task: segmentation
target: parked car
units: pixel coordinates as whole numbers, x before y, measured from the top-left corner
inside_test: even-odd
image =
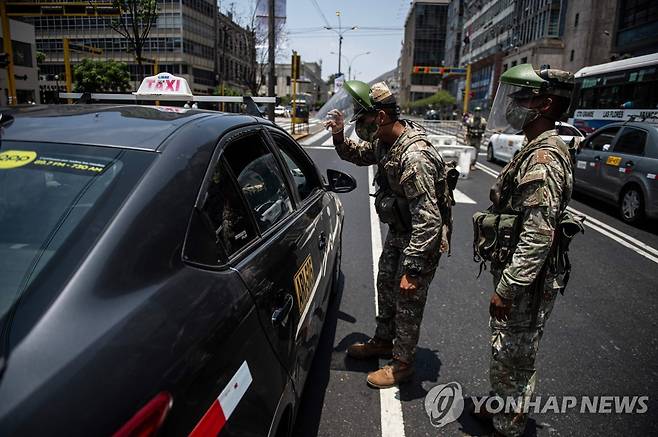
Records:
[[[275,116],[280,117],[288,117],[291,115],[290,114],[286,109],[284,106],[280,105],[276,106],[275,107],[274,112]]]
[[[351,176],[329,169],[327,184],[303,148],[281,128],[260,117],[164,106],[80,105],[26,108],[1,119],[0,169],[0,435],[133,436],[172,435],[289,436],[324,321],[331,292],[336,286],[340,272],[343,207],[334,192],[348,192],[356,186]]]
[[[503,133],[494,133],[490,136],[487,148],[487,160],[491,162],[498,161],[505,162],[509,162],[523,146],[525,143],[525,137],[523,132],[513,132]],[[565,142],[570,142],[574,137],[583,138],[584,136],[577,128],[569,124],[560,122],[556,127],[558,133]]]
[[[643,122],[618,122],[608,124],[594,132],[584,140],[576,157],[575,178],[575,190],[586,193],[617,206],[622,220],[628,223],[636,223],[645,217],[658,218],[658,182],[656,178],[658,173],[658,124]]]

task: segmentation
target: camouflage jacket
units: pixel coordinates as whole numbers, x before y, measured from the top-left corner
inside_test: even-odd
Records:
[[[423,271],[427,271],[433,268],[432,261],[436,259],[441,246],[443,227],[439,204],[442,195],[439,191],[445,184],[444,162],[438,152],[428,143],[425,129],[413,121],[403,120],[406,129],[390,147],[376,140],[372,143],[345,138],[344,143],[335,145],[336,150],[341,158],[360,166],[377,165],[379,174],[386,177],[390,188],[396,196],[407,198],[412,221],[411,232],[402,239],[408,242],[403,250],[404,258],[402,263],[405,268]]]
[[[559,155],[555,148],[541,148],[535,151],[521,163],[509,162],[497,179],[501,181],[505,173],[517,163],[518,168],[510,197],[505,209],[520,214],[522,221],[519,239],[510,264],[498,267],[503,271],[495,291],[502,297],[512,299],[532,283],[539,273],[549,254],[554,237],[554,233],[559,217],[570,201],[573,188],[573,169],[568,147],[558,135],[557,130],[549,130],[538,136],[525,147],[532,147],[538,144],[554,145],[559,151]],[[553,277],[548,273],[545,286],[555,288],[559,287],[559,278]],[[495,265],[492,270],[499,270]]]
[[[483,136],[486,129],[487,120],[483,117],[476,117],[472,116],[467,119],[465,124],[467,131],[466,136]]]

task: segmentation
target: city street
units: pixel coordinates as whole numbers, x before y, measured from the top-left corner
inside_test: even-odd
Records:
[[[433,428],[424,408],[425,394],[434,386],[454,381],[461,384],[464,396],[485,396],[489,390],[488,373],[489,351],[488,307],[492,288],[491,276],[487,270],[478,278],[478,264],[473,261],[471,215],[487,207],[489,188],[501,166],[486,162],[484,154],[480,153],[478,169],[457,184],[459,203],[453,208],[454,226],[451,257],[443,257],[429,293],[418,347],[415,377],[412,382],[384,391],[370,389],[365,382],[366,374],[386,362],[374,360],[359,362],[346,357],[346,346],[374,334],[376,294],[374,283],[376,262],[386,230],[376,217],[369,193],[374,169],[360,167],[341,161],[333,149],[328,133],[321,132],[301,141],[322,170],[332,168],[348,172],[358,181],[358,190],[341,196],[346,214],[343,238],[342,286],[332,302],[311,372],[307,381],[294,432],[294,436],[425,436],[484,435],[492,430],[483,428],[465,413],[458,421],[441,428]],[[658,426],[651,411],[658,406],[655,396],[658,391],[658,335],[656,329],[658,261],[658,228],[655,222],[637,228],[624,225],[610,208],[577,195],[570,206],[587,217],[585,234],[576,238],[571,248],[572,276],[565,294],[559,297],[541,343],[538,361],[537,396],[649,396],[649,414],[596,414],[571,411],[566,414],[532,414],[526,435],[656,435]]]

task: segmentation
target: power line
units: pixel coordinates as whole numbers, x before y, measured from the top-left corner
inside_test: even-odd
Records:
[[[318,12],[321,16],[323,20],[325,23],[326,27],[332,27],[323,13],[318,3],[317,4],[317,0],[311,0],[311,1]]]

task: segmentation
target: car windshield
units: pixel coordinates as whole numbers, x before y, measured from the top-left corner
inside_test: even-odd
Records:
[[[97,209],[105,211],[119,203],[129,191],[124,186],[133,186],[151,158],[152,153],[120,150],[115,148],[3,141],[0,148],[0,330],[9,311],[24,291],[30,286],[49,263],[65,259],[65,254],[60,253],[63,246],[68,242],[78,241],[81,233],[93,231],[79,226],[88,216],[98,216]],[[94,228],[93,232],[101,233],[99,229]]]

